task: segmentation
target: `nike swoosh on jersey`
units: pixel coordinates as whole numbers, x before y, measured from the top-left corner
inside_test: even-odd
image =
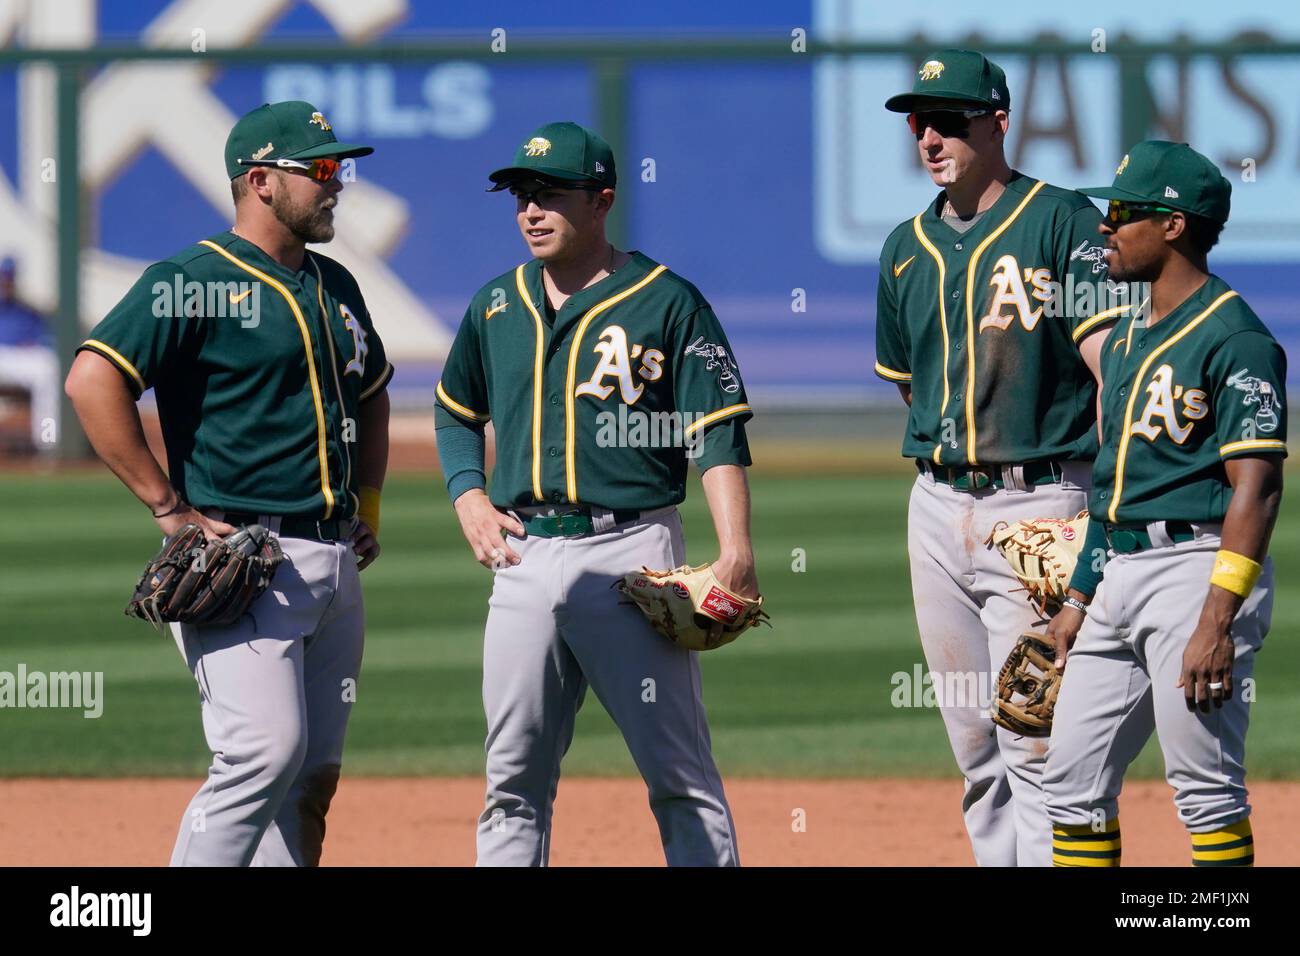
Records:
[[[237,304],[252,293],[253,289],[249,289],[241,294],[237,295],[233,293],[229,293],[229,300],[231,304]]]
[[[911,263],[916,258],[915,254],[902,263],[903,264],[893,266],[893,274],[896,279]]]
[[[494,315],[502,311],[508,307],[508,302],[495,307],[485,310],[485,321],[489,319]]]

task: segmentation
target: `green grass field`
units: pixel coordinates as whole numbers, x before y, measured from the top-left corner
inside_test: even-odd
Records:
[[[796,776],[954,775],[938,711],[891,706],[891,675],[921,663],[907,577],[904,532],[908,479],[899,477],[757,477],[753,478],[759,575],[775,624],[702,659],[716,755],[724,774]],[[97,720],[69,710],[0,709],[0,775],[199,775],[207,763],[195,687],[170,639],[121,614],[131,585],[158,538],[152,523],[126,491],[107,476],[0,477],[9,512],[0,532],[0,671],[104,671],[104,712]],[[471,560],[439,483],[409,476],[391,479],[384,498],[384,555],[364,576],[369,613],[368,646],[344,762],[353,775],[476,774],[482,773],[481,634],[491,576]],[[1300,495],[1292,481],[1272,549],[1279,585],[1271,633],[1257,667],[1258,697],[1248,746],[1253,778],[1300,777],[1294,729],[1300,721]],[[565,768],[567,773],[628,775],[636,773],[616,730],[593,696],[589,694]],[[697,485],[684,512],[692,561],[715,555],[712,529]],[[1149,746],[1135,772],[1159,776],[1159,755]],[[806,570],[792,571],[794,549],[804,549]]]

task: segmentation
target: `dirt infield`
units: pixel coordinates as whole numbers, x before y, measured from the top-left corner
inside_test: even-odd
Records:
[[[973,864],[959,815],[960,783],[948,780],[737,780],[727,785],[739,832],[742,861],[745,865],[961,866]],[[0,780],[0,865],[165,865],[181,814],[198,780],[35,780]],[[474,862],[474,821],[482,805],[482,780],[344,778],[330,814],[324,865],[467,866]],[[620,779],[570,779],[562,782],[556,806],[552,865],[659,866],[664,861],[641,781]],[[1176,818],[1168,787],[1160,782],[1132,782],[1121,803],[1125,862],[1130,865],[1189,866],[1188,841]],[[1264,783],[1251,787],[1258,863],[1271,866],[1300,865],[1300,846],[1288,836],[1300,828],[1300,782]]]

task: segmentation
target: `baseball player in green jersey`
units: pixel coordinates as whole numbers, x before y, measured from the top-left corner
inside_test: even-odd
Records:
[[[1180,818],[1190,832],[1193,863],[1202,866],[1250,865],[1254,858],[1244,762],[1254,659],[1270,624],[1274,576],[1267,549],[1281,499],[1286,432],[1285,353],[1238,293],[1208,271],[1207,257],[1228,218],[1231,187],[1212,161],[1183,144],[1151,140],[1134,146],[1120,163],[1112,186],[1083,190],[1110,203],[1102,228],[1112,277],[1151,284],[1150,306],[1117,324],[1103,354],[1102,441],[1094,472],[1089,528],[1065,607],[1051,622],[1060,667],[1068,667],[1057,704],[1044,782],[1053,829],[1053,860],[1058,865],[1115,866],[1122,850],[1117,803],[1126,769],[1156,729]]]
[[[714,568],[722,585],[750,598],[758,594],[749,529],[749,498],[744,468],[751,463],[743,424],[752,415],[732,352],[714,311],[696,288],[644,254],[617,250],[605,239],[604,221],[615,199],[616,171],[613,153],[601,137],[571,122],[545,124],[523,143],[510,166],[490,174],[496,189],[509,189],[516,199],[516,223],[533,258],[482,286],[466,310],[437,388],[437,438],[448,490],[475,558],[496,570],[485,631],[483,697],[487,720],[487,794],[477,836],[479,865],[544,865],[548,862],[552,813],[559,773],[588,684],[617,724],[647,785],[669,865],[738,865],[734,826],[711,750],[696,655],[661,636],[610,586],[629,570],[683,565],[686,547],[676,506],[684,499],[688,458],[697,461],[722,550]],[[484,426],[490,419],[495,429],[496,463],[489,497],[484,491]]]
[[[996,674],[1020,633],[1042,620],[999,555],[984,544],[995,523],[1033,517],[1072,517],[1085,507],[1090,463],[1097,447],[1095,381],[1101,342],[1115,314],[1101,305],[1107,277],[1096,230],[1100,217],[1086,197],[1013,171],[1003,155],[1011,100],[1002,69],[975,51],[941,50],[921,63],[912,91],[889,98],[886,109],[907,114],[923,165],[941,191],[925,209],[893,230],[881,250],[876,319],[876,374],[897,384],[910,409],[901,453],[915,460],[919,474],[909,502],[909,556],[917,623],[934,690],[958,766],[965,777],[964,818],[979,865],[1049,865],[1050,839],[1040,783],[1046,743],[996,727],[987,713]]]
[[[165,535],[194,522],[212,539],[256,521],[278,536],[285,558],[269,588],[234,626],[172,625],[174,638],[199,686],[204,731],[214,760],[182,819],[172,865],[315,865],[321,853],[325,815],[337,785],[344,738],[362,657],[364,614],[358,572],[379,555],[379,495],[386,468],[390,366],[356,282],[342,265],[304,246],[333,238],[341,159],[369,154],[372,148],[339,143],[324,116],[305,101],[263,105],[237,121],[226,142],[225,161],[235,203],[235,226],[151,266],[81,345],[65,386],[99,457],[150,510]],[[165,473],[144,442],[135,401],[153,387],[168,459]]]

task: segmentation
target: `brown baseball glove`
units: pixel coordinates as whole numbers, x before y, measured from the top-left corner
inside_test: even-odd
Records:
[[[1059,607],[1075,568],[1087,532],[1088,512],[1083,510],[1073,519],[1052,519],[1044,518],[1024,520],[1013,523],[997,522],[986,540],[985,545],[998,549],[1009,563],[1017,578],[1021,581],[1039,612],[1045,616]]]
[[[1000,671],[990,716],[996,724],[1023,736],[1045,737],[1050,735],[1055,704],[1060,689],[1062,676],[1055,666],[1056,648],[1042,634],[1026,632],[1021,635]]]
[[[682,566],[672,570],[643,570],[626,574],[613,585],[641,610],[653,628],[681,647],[693,650],[710,650],[732,642],[749,628],[761,622],[768,623],[768,615],[761,609],[763,597],[751,600],[735,594],[719,583],[709,563],[696,567]]]
[[[125,610],[127,615],[148,621],[161,629],[163,621],[215,626],[229,625],[238,620],[252,602],[265,591],[283,558],[279,543],[266,528],[256,524],[250,525],[224,538],[208,542],[199,525],[187,524],[165,540],[162,549],[147,565]]]

